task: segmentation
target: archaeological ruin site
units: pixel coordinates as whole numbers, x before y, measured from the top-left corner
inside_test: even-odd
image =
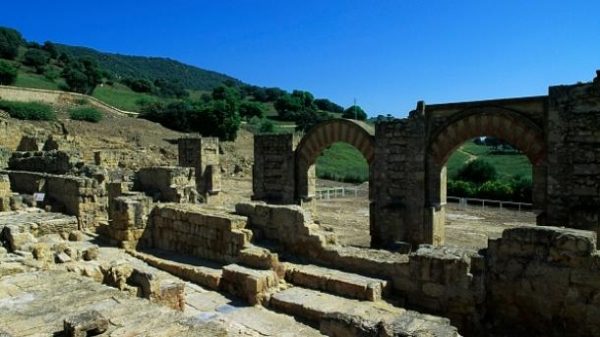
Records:
[[[0,140],[10,152],[0,176],[0,336],[441,336],[600,336],[600,254],[596,243],[600,228],[600,70],[592,82],[553,86],[542,96],[441,104],[418,102],[407,118],[386,120],[372,126],[351,120],[337,119],[320,123],[301,137],[288,134],[245,135],[239,142],[250,146],[244,151],[218,140],[158,129],[153,123],[113,112],[105,136],[93,138],[98,130],[73,121],[28,123],[1,116]],[[529,158],[533,168],[533,206],[528,218],[492,223],[494,230],[480,235],[472,246],[456,242],[482,231],[482,225],[446,202],[446,164],[450,155],[464,142],[479,136],[493,136],[510,142]],[[317,198],[315,161],[334,142],[346,142],[358,149],[369,163],[369,181],[361,193],[328,201]],[[69,95],[40,90],[0,87],[0,99],[69,102]]]

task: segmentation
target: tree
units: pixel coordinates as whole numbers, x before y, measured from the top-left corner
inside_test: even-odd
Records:
[[[3,58],[12,60],[15,59],[18,54],[19,46],[23,45],[24,41],[20,33],[13,29],[5,27],[0,27],[0,57]]]
[[[101,81],[102,75],[95,61],[88,58],[84,58],[73,62],[73,61],[66,65],[66,66],[63,70],[63,76],[69,89],[69,90],[86,94],[92,94],[95,88]]]
[[[344,112],[344,108],[341,106],[327,99],[317,99],[313,101],[315,105],[318,109],[335,113],[340,113],[340,114]]]
[[[120,81],[134,91],[144,93],[144,92],[148,93],[153,91],[154,90],[154,86],[152,82],[148,80],[144,79],[136,79],[126,78]]]
[[[255,117],[262,118],[265,114],[265,110],[264,106],[260,103],[254,102],[243,102],[242,104],[241,102],[239,109],[239,113],[242,118],[251,119],[249,118]]]
[[[312,110],[308,110],[303,113],[298,115],[296,121],[296,129],[300,131],[307,131],[311,128],[317,124],[330,119],[333,117],[329,113],[322,111]]]
[[[295,120],[296,116],[302,109],[302,104],[298,98],[286,93],[286,94],[280,97],[275,101],[274,106],[278,113],[281,119],[291,121]]]
[[[352,105],[345,110],[344,111],[342,115],[342,118],[361,120],[363,121],[367,119],[367,115],[366,113],[360,106],[356,105]]]
[[[52,59],[56,59],[59,55],[58,49],[57,49],[55,44],[49,41],[46,41],[42,47],[43,50],[49,53],[49,54]]]
[[[176,80],[158,79],[153,82],[157,90],[158,95],[165,97],[185,98],[189,96],[188,92],[182,84]]]
[[[476,159],[469,162],[459,170],[457,177],[460,180],[472,182],[478,185],[480,185],[488,181],[494,180],[497,176],[497,172],[494,166],[488,162],[482,159]]]
[[[18,72],[17,68],[14,67],[6,61],[0,60],[0,84],[5,85],[10,85],[15,83],[17,76]]]
[[[39,74],[41,69],[48,63],[50,58],[50,54],[44,50],[38,49],[28,49],[24,55],[23,60],[23,64],[29,66],[34,67]]]

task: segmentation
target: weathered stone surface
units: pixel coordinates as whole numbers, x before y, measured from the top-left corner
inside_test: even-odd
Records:
[[[98,335],[105,332],[108,329],[109,321],[96,310],[92,310],[64,319],[64,334],[68,337],[82,337]]]
[[[79,231],[73,231],[69,233],[68,241],[82,241],[84,238],[83,233]]]
[[[279,279],[276,273],[270,270],[258,270],[247,268],[236,264],[232,264],[223,267],[223,273],[221,283],[221,288],[234,295],[244,299],[249,303],[253,305],[262,303],[270,290],[278,285]]]
[[[240,251],[238,259],[239,264],[254,268],[263,269],[274,269],[278,268],[279,262],[278,255],[273,253],[266,249],[260,247],[254,246],[250,246]]]
[[[97,246],[93,246],[84,250],[82,254],[82,258],[86,261],[89,261],[96,260],[98,256],[99,252],[99,250]]]
[[[165,202],[188,203],[196,203],[200,200],[196,187],[195,173],[194,168],[171,166],[166,167],[150,167],[140,169],[136,174],[136,179],[134,189],[138,191],[142,191],[147,195],[151,196],[155,200]]]
[[[383,280],[345,272],[313,265],[304,265],[285,263],[286,275],[286,280],[293,284],[308,288],[322,290],[337,295],[351,298],[372,301],[376,301],[382,299],[382,293],[387,290],[387,282]]]

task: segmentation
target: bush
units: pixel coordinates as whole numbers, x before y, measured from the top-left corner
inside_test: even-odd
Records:
[[[265,114],[265,110],[264,106],[260,103],[254,102],[244,102],[240,104],[239,111],[241,117],[244,118],[250,118],[255,117],[262,118]]]
[[[354,105],[347,108],[347,109],[343,111],[342,118],[352,119],[359,120],[363,120],[363,121],[367,119],[367,115],[365,111],[359,106],[358,105]]]
[[[26,53],[24,54],[23,63],[25,65],[37,68],[39,68],[47,64],[50,58],[50,54],[44,50],[38,49],[28,49]]]
[[[459,180],[449,180],[447,184],[447,195],[451,196],[464,197],[473,197],[476,195],[477,189],[473,183]]]
[[[24,42],[23,38],[19,32],[13,29],[4,27],[0,27],[0,58],[10,59],[12,60],[17,57],[19,48]]]
[[[22,102],[4,101],[0,101],[0,109],[7,111],[11,117],[19,119],[30,120],[55,120],[55,113],[51,106],[44,104],[36,102],[30,102],[28,103]]]
[[[7,62],[0,60],[0,84],[5,85],[10,85],[14,83],[15,83],[17,77],[18,71],[17,69]]]
[[[460,169],[457,175],[458,180],[467,181],[480,185],[488,181],[494,180],[497,176],[497,172],[494,166],[488,162],[482,159],[476,159],[469,162],[464,166]]]
[[[69,113],[71,119],[75,120],[79,120],[97,123],[101,120],[103,116],[102,112],[94,108],[90,107],[78,107],[70,110]]]
[[[485,199],[504,200],[511,200],[513,195],[513,190],[509,184],[504,182],[498,181],[488,181],[479,187],[477,193],[477,197]]]
[[[532,193],[533,185],[531,179],[520,177],[522,176],[518,176],[513,178],[510,184],[513,191],[512,201],[528,202],[532,202]]]

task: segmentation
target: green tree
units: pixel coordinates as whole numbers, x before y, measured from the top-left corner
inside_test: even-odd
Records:
[[[13,29],[5,27],[0,27],[0,57],[3,58],[12,60],[16,58],[18,54],[19,47],[24,44],[24,40],[19,32]]]
[[[44,50],[38,49],[28,49],[25,53],[23,57],[23,64],[29,66],[34,67],[39,74],[43,68],[48,62],[50,58],[50,54]]]
[[[342,118],[361,120],[363,121],[367,119],[367,115],[366,113],[360,106],[356,105],[353,105],[344,110],[344,111],[342,115]]]
[[[59,54],[58,50],[55,44],[49,41],[46,41],[42,47],[43,50],[49,53],[50,57],[53,59],[58,59],[56,58],[60,55]]]
[[[240,117],[248,119],[254,117],[262,118],[264,116],[266,112],[263,104],[256,102],[244,102],[240,104],[239,111]]]
[[[157,94],[160,96],[166,97],[185,98],[189,96],[189,93],[181,83],[180,81],[167,79],[158,79],[154,81],[154,84],[157,89]]]
[[[70,62],[63,70],[63,76],[69,89],[69,90],[86,94],[92,94],[95,88],[101,81],[102,75],[95,61],[88,58],[85,58]]]
[[[296,129],[300,131],[307,131],[314,126],[319,123],[333,118],[329,113],[322,111],[312,110],[308,110],[303,113],[298,115],[296,119]]]
[[[344,108],[341,106],[327,99],[315,99],[314,102],[315,106],[320,110],[336,113],[340,113],[340,114],[344,112]]]
[[[495,180],[497,176],[497,172],[494,166],[488,162],[482,159],[476,159],[469,162],[460,169],[456,177],[460,180],[472,182],[478,185],[480,185],[486,182]]]
[[[480,186],[476,195],[481,198],[499,200],[511,200],[513,195],[513,191],[510,185],[506,183],[499,181],[493,181],[489,180],[491,181],[487,181]]]
[[[302,109],[302,104],[298,98],[286,93],[286,94],[280,97],[275,101],[274,106],[279,115],[281,119],[291,121],[295,120],[296,116]]]
[[[9,85],[14,84],[17,78],[18,70],[6,61],[0,60],[0,84],[5,85]]]

